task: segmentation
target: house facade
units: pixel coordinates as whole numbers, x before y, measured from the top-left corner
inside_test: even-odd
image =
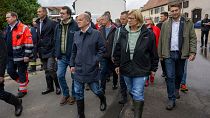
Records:
[[[174,3],[174,2],[178,3],[177,2],[181,4],[182,8],[182,14],[191,19],[194,23],[202,19],[203,19],[204,15],[206,14],[210,14],[210,8],[208,4],[209,4],[209,1],[207,0],[149,0],[144,6],[142,10],[142,13],[145,18],[150,17],[154,20],[155,23],[158,23],[159,21],[160,13],[164,11],[167,12],[169,12],[169,5]]]
[[[121,12],[126,10],[126,0],[87,0],[89,1],[85,0],[75,0],[73,4],[73,5],[75,9],[75,13],[78,14],[82,13],[86,11],[87,11],[91,12],[92,16],[93,23],[95,21],[97,17],[101,16],[105,11],[110,11],[112,19],[114,20],[118,18],[119,18]]]

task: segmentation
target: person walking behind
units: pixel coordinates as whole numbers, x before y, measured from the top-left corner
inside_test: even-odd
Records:
[[[128,24],[125,28],[121,30],[119,40],[116,45],[114,53],[114,60],[116,67],[116,69],[115,69],[117,73],[122,75],[126,83],[129,92],[131,96],[133,101],[134,113],[134,118],[142,118],[143,109],[144,105],[144,90],[145,82],[148,77],[152,72],[154,75],[158,67],[158,63],[159,59],[158,57],[157,50],[155,42],[155,38],[151,31],[149,31],[145,25],[142,23],[144,22],[143,17],[140,10],[138,9],[134,9],[128,12]]]
[[[160,15],[160,22],[156,25],[161,31],[162,24],[166,21],[168,20],[168,12],[161,12]],[[166,77],[166,73],[164,60],[160,60],[161,65],[162,69],[162,75],[161,76],[165,78]]]
[[[106,98],[99,84],[100,76],[99,65],[99,61],[101,60],[103,52],[105,51],[104,42],[100,32],[94,29],[90,26],[91,19],[89,15],[85,13],[83,13],[78,16],[77,21],[78,25],[81,30],[82,31],[77,31],[74,36],[73,48],[72,51],[70,64],[71,68],[71,72],[74,73],[75,80],[74,81],[74,87],[77,103],[78,118],[85,118],[84,107],[85,107],[84,102],[84,85],[87,83],[90,87],[94,94],[98,96],[100,100],[100,110],[102,111],[106,110],[107,105],[106,100]]]
[[[159,56],[161,60],[164,60],[166,68],[166,73],[167,77],[166,82],[167,86],[168,100],[166,107],[167,110],[172,110],[176,105],[176,99],[180,98],[179,92],[181,81],[183,77],[185,63],[187,58],[190,62],[194,60],[196,56],[197,42],[196,34],[195,33],[194,26],[191,20],[182,16],[181,15],[181,8],[180,4],[176,3],[177,4],[171,4],[170,6],[170,10],[171,18],[167,21],[164,22],[161,29],[161,33],[159,41],[158,50]]]
[[[181,91],[185,93],[186,92],[188,91],[187,84],[186,86],[187,73],[187,67],[188,63],[187,65],[188,61],[186,60],[184,68],[184,71],[181,83]]]
[[[205,14],[205,18],[201,21],[201,47],[200,45],[201,49],[204,45],[205,42],[205,47],[206,49],[208,42],[208,38],[210,27],[210,19],[208,18],[208,14]],[[205,37],[205,41],[204,40],[204,35]]]
[[[100,63],[101,67],[101,85],[103,89],[104,94],[106,89],[106,85],[107,73],[108,75],[110,71],[111,72],[113,73],[113,90],[117,89],[118,77],[118,76],[114,70],[114,68],[115,68],[111,58],[112,49],[114,37],[115,36],[116,26],[112,25],[110,17],[110,15],[104,14],[102,17],[102,28],[101,26],[100,31],[105,41],[106,52],[103,55],[103,57]]]
[[[0,48],[1,46],[0,55],[0,68],[1,66],[0,71],[0,99],[4,101],[9,104],[13,105],[15,108],[15,114],[16,116],[20,116],[22,112],[23,108],[22,103],[22,99],[17,98],[17,97],[10,93],[5,91],[4,88],[4,76],[6,67],[7,59],[7,47],[4,39],[3,38],[3,34],[0,30]]]
[[[31,69],[32,74],[36,74],[36,66],[37,52],[37,42],[38,38],[37,33],[37,26],[36,22],[37,18],[33,18],[32,23],[32,28],[31,26],[30,31],[32,35],[33,45],[34,45],[33,52],[33,57],[30,63]]]
[[[116,44],[118,42],[120,34],[121,29],[125,28],[126,24],[127,26],[128,20],[128,11],[125,11],[121,12],[120,18],[121,26],[118,28],[117,29],[115,33],[115,35],[113,43],[112,54],[112,59],[114,63],[114,59],[113,55]],[[121,74],[119,75],[120,79],[120,88],[121,98],[118,103],[120,104],[124,104],[127,103],[128,98],[127,95],[127,88],[125,82],[125,81],[122,75]]]
[[[155,36],[156,48],[158,48],[158,43],[160,35],[160,30],[156,25],[155,27],[153,20],[151,18],[147,18],[149,19],[146,19],[146,24],[147,28],[153,32]],[[151,84],[154,84],[154,81],[155,77],[152,73],[147,80],[145,86],[148,87],[149,85],[149,80]]]
[[[6,20],[8,24],[8,26],[6,30],[6,36],[5,38],[7,46],[8,52],[7,71],[7,72],[12,79],[16,81],[19,85],[17,97],[20,98],[24,97],[27,93],[28,91],[27,87],[29,82],[27,69],[28,65],[29,59],[32,53],[33,45],[32,36],[28,27],[19,21],[17,13],[13,12],[10,12],[6,13]]]
[[[45,75],[46,77],[47,89],[41,93],[44,95],[54,91],[54,87],[53,82],[55,83],[56,90],[56,94],[58,95],[61,93],[60,86],[58,81],[56,72],[57,68],[54,51],[55,49],[54,32],[56,24],[56,23],[48,18],[46,8],[42,7],[40,7],[39,9],[38,7],[37,13],[38,17],[39,17],[36,22],[37,22],[38,36],[38,43],[37,45],[39,56],[43,65],[43,69],[45,70]]]
[[[75,101],[74,82],[74,76],[71,72],[72,83],[71,88],[71,97],[69,93],[69,88],[66,82],[66,78],[65,77],[68,66],[70,67],[70,61],[72,47],[74,35],[75,32],[79,30],[79,29],[77,24],[71,16],[72,12],[70,8],[68,6],[64,6],[63,8],[62,6],[60,13],[61,19],[60,23],[56,26],[55,31],[55,38],[54,36],[55,42],[55,56],[57,59],[58,67],[57,74],[58,78],[62,91],[63,96],[60,102],[60,105],[65,105],[68,101],[70,105],[73,105]]]

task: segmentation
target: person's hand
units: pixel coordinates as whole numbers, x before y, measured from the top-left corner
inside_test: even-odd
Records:
[[[195,54],[192,54],[190,55],[188,60],[190,61],[194,61],[196,56]]]
[[[71,67],[70,70],[71,73],[74,73],[75,71],[75,67]]]
[[[25,63],[29,62],[29,57],[24,57],[24,61]]]
[[[2,77],[0,77],[0,84],[4,82],[4,78]]]
[[[116,74],[120,75],[118,74],[120,74],[120,69],[121,68],[117,67],[115,69]]]
[[[154,77],[155,77],[155,72],[151,71],[151,76]]]

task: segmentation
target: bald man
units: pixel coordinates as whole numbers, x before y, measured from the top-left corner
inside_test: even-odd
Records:
[[[81,30],[76,32],[74,36],[73,48],[72,50],[70,66],[71,66],[71,72],[74,73],[74,78],[75,76],[74,83],[74,87],[76,99],[77,100],[78,118],[85,118],[84,109],[84,86],[86,82],[90,87],[94,94],[98,96],[100,99],[100,110],[102,111],[106,110],[106,105],[107,107],[106,101],[106,97],[105,97],[103,92],[99,85],[100,74],[99,67],[99,61],[101,60],[103,52],[105,51],[104,42],[104,41],[99,31],[93,29],[90,25],[91,20],[89,15],[85,13],[78,15],[77,20],[78,26]]]

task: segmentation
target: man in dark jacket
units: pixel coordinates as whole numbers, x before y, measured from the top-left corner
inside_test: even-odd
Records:
[[[125,29],[126,24],[127,26],[128,20],[128,11],[123,11],[125,12],[121,12],[120,18],[121,26],[116,30],[114,39],[113,43],[112,54],[112,58],[114,61],[113,56],[114,51],[117,41],[118,43],[120,32],[124,27]],[[127,101],[127,89],[125,81],[122,75],[120,75],[120,90],[122,98],[121,99],[119,102],[119,104],[125,104]]]
[[[23,107],[22,106],[22,100],[17,98],[12,94],[8,92],[4,91],[4,76],[6,67],[7,55],[6,45],[4,40],[3,39],[3,35],[1,31],[0,32],[0,48],[1,46],[0,55],[0,99],[3,100],[8,103],[15,106],[15,114],[16,116],[20,116],[22,112]]]
[[[204,44],[204,35],[205,37],[205,47],[207,47],[208,39],[209,32],[210,28],[210,19],[208,19],[208,14],[205,14],[205,18],[201,21],[201,46],[200,47],[202,48]]]
[[[38,36],[37,30],[37,26],[36,22],[37,18],[33,18],[32,23],[32,27],[30,29],[32,35],[33,45],[34,45],[33,52],[33,56],[31,62],[29,63],[31,67],[31,70],[32,74],[35,74],[36,70],[36,66],[37,52],[37,42],[38,38],[37,34]]]
[[[74,81],[72,81],[72,96],[71,98],[69,94],[69,90],[65,77],[67,68],[70,64],[71,51],[72,49],[73,39],[75,31],[78,31],[79,29],[76,22],[75,22],[73,18],[71,18],[71,13],[72,13],[70,8],[66,6],[63,6],[60,12],[61,20],[61,22],[56,26],[55,31],[55,55],[57,59],[58,67],[57,74],[60,85],[62,89],[62,92],[63,96],[60,102],[60,105],[64,105],[65,104],[69,101],[70,104],[74,104],[74,99],[75,95],[74,88]],[[73,74],[71,74],[72,80],[73,78]]]
[[[160,22],[156,25],[161,31],[161,29],[163,22],[165,22],[168,18],[168,12],[161,12],[160,15]]]
[[[111,57],[113,42],[115,34],[116,28],[115,26],[111,24],[110,16],[106,14],[105,13],[102,17],[102,28],[101,26],[100,31],[105,41],[105,45],[106,51],[103,55],[103,57],[100,63],[101,65],[101,84],[104,94],[105,92],[106,87],[106,83],[107,73],[108,75],[110,71],[111,72],[113,73],[113,89],[117,89],[117,87],[118,75],[116,73],[114,69],[115,68],[113,63]]]
[[[100,110],[102,111],[106,110],[106,106],[107,106],[106,102],[106,98],[100,87],[99,83],[100,75],[99,66],[99,62],[105,49],[104,46],[104,42],[102,37],[100,33],[96,30],[91,27],[90,26],[90,22],[91,20],[89,15],[85,13],[79,15],[77,19],[78,25],[81,30],[75,33],[74,38],[73,46],[70,64],[71,68],[71,72],[73,72],[75,77],[74,84],[75,93],[77,102],[78,118],[85,118],[84,109],[84,84],[87,83],[90,87],[93,92],[100,98]]]
[[[160,22],[155,26],[159,27],[160,31],[163,23],[164,22],[167,20],[168,20],[168,12],[161,12],[160,15]],[[164,60],[160,60],[162,69],[162,75],[160,76],[165,77],[166,77],[166,73]]]
[[[56,94],[60,94],[61,92],[57,77],[56,70],[56,62],[54,54],[55,47],[54,40],[54,30],[56,23],[51,20],[47,17],[47,12],[46,8],[42,7],[41,7],[37,9],[37,14],[39,18],[37,20],[38,39],[38,45],[37,45],[39,56],[43,64],[43,67],[45,71],[47,85],[47,89],[41,93],[44,95],[54,91],[53,82],[54,81],[56,88]]]

